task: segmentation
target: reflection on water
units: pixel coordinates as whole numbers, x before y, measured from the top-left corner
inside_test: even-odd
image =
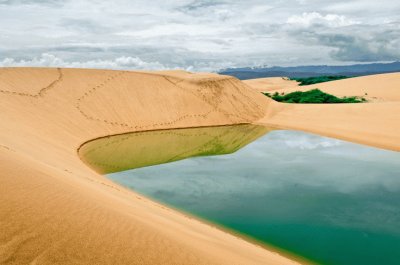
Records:
[[[267,133],[268,129],[261,126],[245,124],[247,125],[225,126],[196,128],[163,130],[124,134],[101,138],[90,142],[82,146],[79,153],[83,161],[100,173],[105,174],[176,161],[195,156],[219,155],[232,153],[261,136]]]
[[[238,151],[229,155],[210,157],[196,157],[171,163],[125,171],[108,175],[112,180],[155,199],[266,242],[324,264],[400,264],[400,153],[382,150],[294,131],[272,131]],[[206,152],[195,151],[176,156],[170,153],[182,154],[179,150],[186,150],[199,144],[197,137],[192,137],[174,149],[168,141],[157,142],[151,149],[155,158],[152,162],[150,153],[146,153],[146,162],[137,164],[141,166],[176,160],[198,154],[215,154],[231,153],[266,132],[266,129],[240,129],[241,133],[234,127],[225,127],[223,134],[220,128],[209,128],[207,134],[212,140],[218,134],[218,148],[205,148]],[[137,154],[129,154],[130,159],[142,161],[140,147]],[[132,146],[139,145],[145,148],[145,144],[132,140]],[[107,156],[112,157],[120,155],[109,151]],[[246,138],[247,130],[254,135]],[[150,134],[147,142],[152,142]],[[111,164],[118,160],[112,158]],[[219,130],[214,135],[213,130]]]

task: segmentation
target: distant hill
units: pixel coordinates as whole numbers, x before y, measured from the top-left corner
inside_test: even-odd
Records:
[[[357,76],[362,76],[383,73],[400,72],[400,62],[394,62],[392,63],[384,63],[362,64],[343,66],[336,66],[320,65],[306,66],[284,67],[278,67],[278,66],[263,68],[252,68],[248,67],[244,68],[230,68],[219,71],[219,74],[229,75],[234,76],[242,80],[266,77],[273,77],[286,76],[291,78],[296,77],[309,77],[325,75],[334,75]]]

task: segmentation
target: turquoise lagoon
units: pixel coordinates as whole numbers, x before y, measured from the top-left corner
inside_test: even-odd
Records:
[[[400,153],[365,146],[297,131],[276,130],[254,125],[230,126],[137,133],[113,136],[90,142],[81,151],[82,159],[114,181],[153,199],[262,242],[321,264],[400,264]]]

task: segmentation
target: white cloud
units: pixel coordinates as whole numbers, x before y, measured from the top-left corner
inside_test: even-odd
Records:
[[[63,65],[73,67],[77,66],[136,68],[151,67],[191,69],[195,71],[214,71],[220,68],[231,67],[268,65],[329,64],[353,61],[393,60],[400,59],[400,51],[398,47],[400,36],[389,32],[396,32],[400,19],[400,5],[395,5],[393,0],[381,0],[378,8],[366,0],[345,1],[311,0],[287,0],[283,6],[280,0],[271,0],[266,4],[265,0],[234,1],[222,0],[177,0],[173,1],[117,0],[112,1],[82,0],[55,1],[45,0],[0,0],[0,60],[5,64],[24,65]],[[362,49],[362,52],[353,52],[365,41],[378,44],[376,49]],[[120,58],[137,58],[141,61],[132,60],[128,63],[119,62]],[[342,36],[343,40],[353,41],[349,44],[329,36]],[[51,54],[55,58],[48,58],[45,54]]]
[[[207,26],[196,24],[184,24],[172,23],[167,25],[156,25],[147,29],[131,31],[124,31],[116,33],[116,35],[134,37],[139,39],[154,38],[166,36],[174,36],[179,35],[195,37],[208,36],[215,34],[216,35],[223,33],[217,28],[208,28]]]
[[[314,149],[327,148],[337,146],[341,144],[341,142],[336,140],[330,139],[320,139],[317,141],[312,141],[304,139],[304,140],[299,139],[297,140],[289,140],[285,141],[285,145],[290,148],[292,148],[304,150],[310,150]]]
[[[158,70],[162,70],[166,68],[158,62],[143,62],[140,58],[136,57],[119,57],[113,60],[92,60],[80,62],[76,61],[67,62],[51,54],[45,53],[39,57],[35,57],[31,60],[17,60],[10,58],[6,58],[0,61],[0,66],[5,67],[37,66],[48,67],[59,67],[82,68],[93,68],[116,69],[141,69]]]
[[[312,12],[310,13],[304,13],[300,16],[297,15],[291,16],[287,19],[287,23],[295,25],[308,27],[314,25],[322,25],[330,27],[340,27],[353,25],[361,23],[354,20],[349,19],[344,16],[339,15],[335,14],[328,14],[324,16],[317,12]]]
[[[309,150],[316,149],[323,150],[321,149],[339,146],[343,144],[343,141],[338,140],[331,138],[321,137],[317,137],[313,135],[303,134],[297,133],[296,137],[291,137],[283,138],[282,140],[282,144],[289,148],[304,150]],[[286,132],[281,132],[281,134],[285,137],[288,133]],[[289,132],[289,134],[294,134],[291,132]]]

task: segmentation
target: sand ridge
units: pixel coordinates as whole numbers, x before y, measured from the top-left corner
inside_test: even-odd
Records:
[[[271,251],[267,250],[158,204],[111,182],[88,167],[78,158],[77,149],[86,141],[99,137],[133,131],[249,123],[262,118],[268,108],[264,97],[234,78],[212,74],[197,75],[185,72],[136,72],[78,69],[24,68],[2,68],[0,74],[0,188],[0,264],[293,264],[297,263]]]

